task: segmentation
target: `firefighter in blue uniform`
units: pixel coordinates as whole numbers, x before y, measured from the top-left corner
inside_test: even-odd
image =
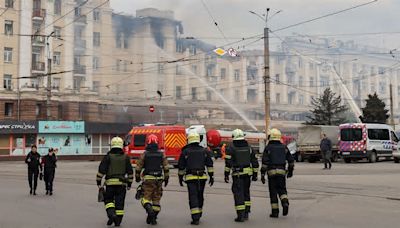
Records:
[[[293,176],[294,164],[294,160],[287,147],[280,142],[282,136],[280,130],[273,128],[275,129],[271,129],[269,136],[269,143],[266,147],[264,151],[262,160],[261,179],[262,183],[265,184],[265,175],[267,172],[268,178],[268,183],[269,187],[270,199],[272,211],[269,217],[275,218],[279,218],[279,203],[278,196],[279,196],[283,210],[283,216],[287,216],[289,211],[289,203],[286,186],[286,175],[288,179]],[[288,170],[286,170],[286,163],[288,163]]]
[[[158,136],[152,134],[147,137],[147,141],[146,150],[144,154],[142,154],[137,162],[135,174],[136,178],[136,182],[140,182],[143,178],[142,188],[143,192],[143,196],[141,200],[142,205],[145,209],[148,215],[146,220],[147,224],[156,225],[157,223],[157,217],[161,209],[160,202],[162,195],[163,187],[162,189],[162,184],[164,181],[164,187],[168,186],[169,174],[169,165],[166,156],[159,150],[158,143]]]
[[[225,158],[225,182],[229,184],[229,177],[232,173],[233,184],[232,182],[232,190],[234,197],[235,207],[237,214],[236,222],[243,222],[248,219],[250,211],[251,206],[250,189],[251,181],[257,181],[257,178],[259,166],[258,161],[255,154],[252,149],[248,143],[245,139],[245,135],[243,131],[239,129],[235,129],[232,133],[233,142],[227,148]]]
[[[213,173],[214,175],[213,167],[213,163],[212,158],[210,152],[206,149],[199,145],[200,141],[200,136],[197,132],[191,131],[188,136],[188,144],[182,150],[178,163],[179,171],[178,170],[179,182],[182,187],[184,182],[186,182],[188,190],[189,196],[189,204],[191,212],[192,221],[191,224],[194,225],[199,225],[200,219],[202,216],[202,211],[204,200],[204,191],[207,179],[207,175],[205,169],[206,167],[209,178],[209,183],[211,187],[214,182]]]
[[[111,149],[103,159],[99,166],[96,182],[98,187],[101,188],[102,179],[105,175],[105,185],[104,202],[108,218],[107,225],[111,225],[114,223],[116,227],[120,226],[124,213],[124,206],[126,191],[130,189],[133,181],[133,170],[128,156],[124,154],[123,149],[123,142],[122,138],[118,137],[114,137],[111,141]]]

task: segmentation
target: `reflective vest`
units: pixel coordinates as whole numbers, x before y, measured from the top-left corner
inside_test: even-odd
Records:
[[[127,158],[125,154],[109,154],[109,164],[106,176],[106,180],[105,184],[108,185],[122,185],[126,184],[126,180],[125,176],[126,172],[126,160]]]

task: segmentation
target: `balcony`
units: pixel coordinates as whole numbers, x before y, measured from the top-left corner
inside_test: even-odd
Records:
[[[32,65],[32,71],[44,72],[45,70],[45,63],[43,62],[33,62]]]
[[[32,13],[33,20],[44,20],[44,19],[46,16],[46,10],[44,9],[33,9],[33,15]]]
[[[86,40],[84,40],[76,39],[75,42],[75,47],[74,45],[75,49],[83,50],[86,49]]]
[[[75,17],[74,21],[77,23],[85,25],[87,24],[87,19],[86,15],[78,15],[80,16],[75,15]]]
[[[37,35],[39,36],[32,36],[32,45],[35,46],[43,46],[41,47],[45,46],[45,37],[43,36]]]
[[[74,74],[78,74],[85,75],[86,73],[86,66],[84,65],[74,65]]]

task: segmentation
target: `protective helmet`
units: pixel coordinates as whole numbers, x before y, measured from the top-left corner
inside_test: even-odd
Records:
[[[280,141],[282,137],[282,135],[280,131],[281,130],[279,130],[275,128],[273,128],[272,130],[271,128],[270,135],[270,140],[273,141]]]
[[[158,144],[158,137],[156,135],[152,134],[151,134],[147,136],[147,144]]]
[[[118,148],[123,149],[123,145],[124,143],[122,138],[118,137],[115,137],[111,139],[111,148]]]
[[[196,143],[200,143],[200,136],[197,132],[193,131],[189,133],[187,138],[188,142],[188,144]]]
[[[233,140],[244,140],[245,138],[244,139],[245,135],[244,132],[240,129],[236,129],[232,132],[232,136]]]

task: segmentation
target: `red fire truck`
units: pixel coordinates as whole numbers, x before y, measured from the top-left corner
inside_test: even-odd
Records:
[[[132,129],[126,137],[125,140],[125,153],[131,157],[132,164],[135,164],[135,162],[145,150],[146,144],[146,139],[149,134],[154,134],[158,137],[159,141],[159,147],[162,152],[164,152],[170,164],[176,166],[178,162],[179,157],[181,153],[181,149],[186,145],[186,136],[185,127],[181,126],[165,126],[149,125],[151,126],[133,127]]]

